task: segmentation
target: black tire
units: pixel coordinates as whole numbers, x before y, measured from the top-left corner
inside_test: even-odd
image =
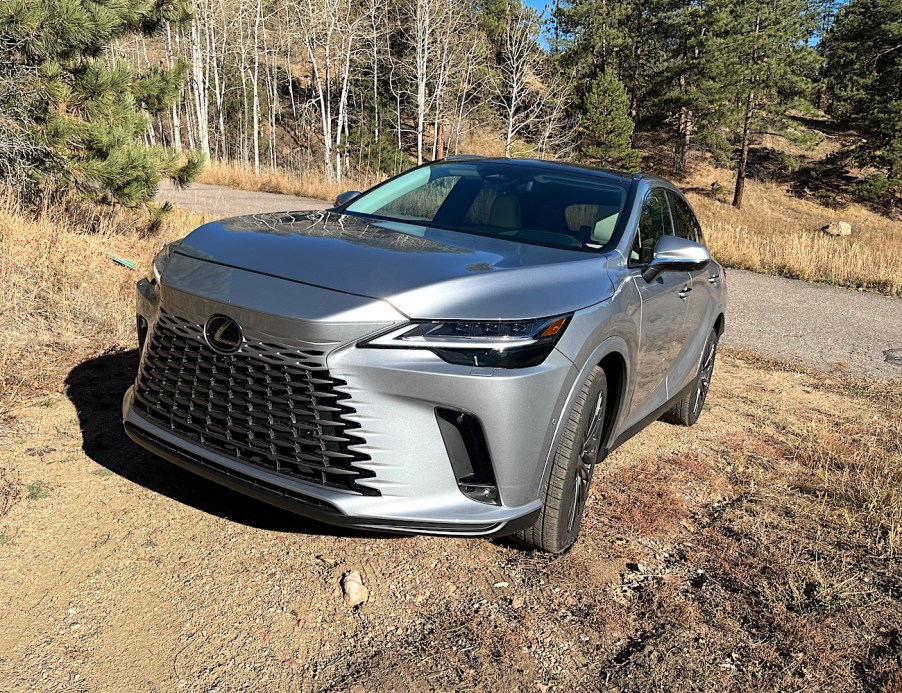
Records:
[[[692,389],[661,417],[662,421],[676,425],[688,427],[696,423],[703,409],[713,374],[719,337],[717,331],[712,329],[703,350],[698,372]]]
[[[554,458],[549,476],[542,491],[543,506],[536,523],[531,527],[516,534],[514,539],[525,546],[557,554],[569,549],[578,537],[594,469],[603,440],[605,415],[608,404],[606,374],[601,368],[595,367],[582,385]]]

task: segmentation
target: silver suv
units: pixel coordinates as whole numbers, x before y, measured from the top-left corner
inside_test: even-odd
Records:
[[[687,427],[695,422],[703,408],[724,323],[725,293],[723,270],[711,260],[690,205],[673,185],[659,178],[539,161],[462,157],[417,167],[362,193],[345,193],[330,211],[250,215],[206,224],[161,252],[137,292],[140,370],[124,401],[125,430],[138,444],[209,479],[319,521],[376,530],[472,536],[515,535],[524,544],[556,553],[568,549],[578,535],[594,467],[615,448],[658,417]]]

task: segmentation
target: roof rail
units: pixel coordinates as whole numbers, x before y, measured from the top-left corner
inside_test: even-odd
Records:
[[[485,158],[484,156],[475,154],[454,154],[444,158],[445,161],[458,161],[465,160],[480,159]]]

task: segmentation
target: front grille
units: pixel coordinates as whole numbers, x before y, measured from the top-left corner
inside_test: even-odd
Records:
[[[358,484],[358,480],[375,476],[372,471],[356,467],[354,463],[370,457],[351,448],[365,441],[351,433],[358,425],[344,418],[355,410],[347,404],[348,396],[339,389],[346,383],[330,376],[323,362],[323,352],[245,338],[241,351],[231,355],[217,354],[205,343],[202,326],[162,312],[148,343],[135,387],[135,408],[148,419],[197,444],[247,463],[291,478],[368,495],[379,495],[378,491]]]

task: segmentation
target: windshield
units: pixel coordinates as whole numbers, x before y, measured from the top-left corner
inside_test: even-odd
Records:
[[[588,173],[562,171],[529,164],[499,161],[443,162],[409,171],[358,197],[345,209],[346,213],[395,221],[420,223],[436,227],[527,243],[568,249],[598,251],[610,242],[627,197],[627,185]]]

